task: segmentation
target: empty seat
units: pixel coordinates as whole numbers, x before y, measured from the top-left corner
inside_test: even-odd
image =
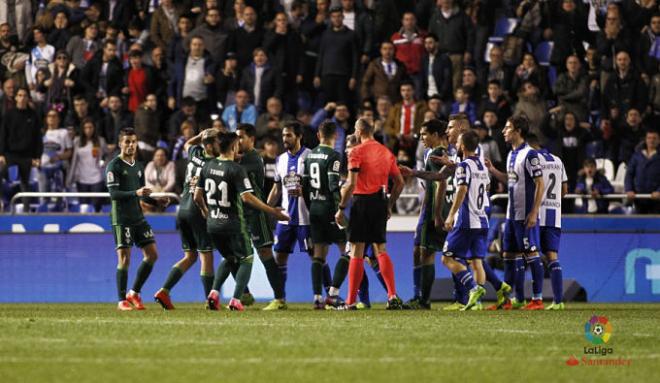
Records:
[[[554,43],[549,41],[545,41],[536,46],[535,50],[534,55],[539,65],[546,66],[550,66],[550,59]]]
[[[614,166],[611,160],[603,158],[598,158],[596,159],[595,160],[597,169],[602,170],[604,175],[609,180],[607,181],[613,182],[615,178],[614,167]]]
[[[489,42],[502,42],[505,36],[512,33],[518,25],[518,19],[512,18],[500,17],[496,22],[493,34],[489,39]]]

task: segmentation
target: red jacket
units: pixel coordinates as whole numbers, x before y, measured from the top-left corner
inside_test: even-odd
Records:
[[[410,41],[406,39],[401,30],[392,35],[391,40],[396,48],[396,52],[395,56],[399,61],[403,62],[409,75],[413,75],[419,73],[421,60],[425,52],[424,43],[425,33],[418,31],[413,35],[413,39]]]

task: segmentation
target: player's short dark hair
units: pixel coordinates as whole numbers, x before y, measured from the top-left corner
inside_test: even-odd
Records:
[[[109,39],[105,41],[103,45],[103,49],[104,49],[109,45],[117,46],[117,42],[111,39]]]
[[[519,115],[517,116],[513,116],[508,119],[508,121],[512,124],[514,129],[520,131],[522,137],[526,139],[529,134],[529,121],[527,117],[523,115]]]
[[[343,15],[343,10],[341,6],[334,6],[329,9],[329,14],[338,13],[342,13]]]
[[[461,137],[462,142],[465,149],[471,152],[477,151],[476,150],[479,144],[479,137],[475,131],[470,130],[462,134]]]
[[[226,133],[220,133],[218,137],[219,137],[220,143],[220,149],[221,153],[227,153],[238,139],[237,133],[233,132],[228,132]]]
[[[447,122],[437,119],[432,119],[422,123],[421,127],[426,129],[427,133],[432,134],[438,134],[438,136],[445,136],[446,134]]]
[[[256,136],[256,129],[254,125],[246,123],[239,123],[237,126],[236,130],[243,130],[248,137],[252,138]]]
[[[134,129],[130,127],[126,127],[119,130],[118,141],[120,141],[126,136],[137,136],[137,135]]]
[[[336,124],[333,121],[329,120],[324,120],[319,127],[319,132],[322,137],[326,139],[330,139],[331,138],[335,135],[337,128]]]
[[[526,137],[526,139],[527,143],[531,146],[541,146],[540,140],[539,139],[537,135],[533,133],[529,133]]]
[[[301,123],[297,121],[289,121],[285,123],[284,122],[283,129],[288,129],[293,130],[295,136],[300,138],[303,134],[303,127]]]

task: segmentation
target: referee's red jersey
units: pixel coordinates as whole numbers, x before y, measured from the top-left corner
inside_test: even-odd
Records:
[[[369,140],[353,148],[349,157],[349,171],[358,171],[357,184],[354,194],[359,195],[373,194],[387,189],[389,175],[397,177],[400,173],[395,157],[389,149],[375,140]]]

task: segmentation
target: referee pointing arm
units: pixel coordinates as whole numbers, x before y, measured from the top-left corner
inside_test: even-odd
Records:
[[[335,218],[340,227],[345,221],[344,210],[353,195],[355,196],[351,209],[348,231],[351,259],[349,265],[349,293],[346,303],[348,308],[353,310],[364,269],[364,253],[365,243],[372,243],[376,246],[378,263],[388,291],[388,309],[402,309],[402,303],[396,293],[393,264],[386,250],[386,227],[391,211],[403,188],[403,181],[394,156],[386,147],[374,140],[373,127],[365,119],[359,119],[355,125],[355,134],[362,143],[353,149],[349,157],[349,173],[347,181],[341,191],[341,200]],[[394,180],[389,201],[387,195],[387,186],[390,175]]]

